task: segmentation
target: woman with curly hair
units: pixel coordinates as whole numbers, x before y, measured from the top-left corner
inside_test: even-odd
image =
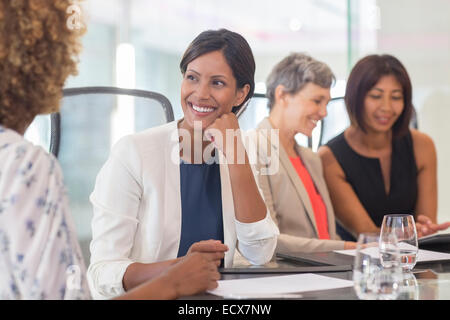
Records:
[[[81,48],[80,37],[84,30],[69,30],[67,26],[69,0],[0,0],[0,271],[0,299],[36,299],[91,298],[85,275],[86,270],[68,205],[68,201],[63,183],[62,171],[56,159],[41,148],[34,145],[24,139],[23,134],[36,115],[54,112],[58,110],[64,84],[67,77],[76,74],[77,59]],[[219,276],[215,263],[209,254],[197,252],[186,256],[158,277],[128,292],[119,298],[166,299],[192,294],[216,287]]]

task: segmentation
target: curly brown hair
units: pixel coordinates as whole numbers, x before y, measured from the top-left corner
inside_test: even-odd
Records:
[[[59,109],[59,102],[62,97],[62,89],[68,76],[77,74],[78,55],[81,50],[80,36],[84,33],[85,29],[70,30],[67,24],[71,11],[67,9],[72,5],[72,0],[0,0],[0,124],[19,132],[23,132],[36,115],[54,112]]]

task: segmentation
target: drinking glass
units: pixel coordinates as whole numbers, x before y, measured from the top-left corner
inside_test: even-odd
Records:
[[[404,272],[403,274],[402,281],[400,284],[399,291],[398,300],[418,300],[419,298],[419,288],[417,280],[415,276],[412,272]]]
[[[354,262],[353,273],[354,288],[357,295],[360,299],[367,300],[389,300],[397,298],[399,291],[399,286],[402,280],[402,271],[399,265],[399,257],[396,245],[395,238],[390,239],[390,248],[391,262],[388,267],[382,265],[380,257],[379,248],[380,236],[376,233],[361,233],[358,238],[356,253]],[[397,264],[395,262],[397,258]]]
[[[397,245],[400,256],[400,265],[404,271],[409,271],[413,269],[417,261],[418,247],[417,233],[413,215],[407,214],[390,214],[384,216],[382,226],[381,228],[380,251],[381,252],[382,243],[391,235],[395,236],[397,240]],[[388,265],[390,260],[389,255],[382,252],[382,263]]]

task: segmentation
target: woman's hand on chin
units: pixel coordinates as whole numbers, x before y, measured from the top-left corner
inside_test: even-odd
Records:
[[[216,119],[213,123],[206,128],[204,134],[206,139],[212,142],[216,148],[220,150],[227,158],[230,156],[237,154],[238,147],[242,147],[243,145],[238,120],[234,113],[228,113],[222,115]]]

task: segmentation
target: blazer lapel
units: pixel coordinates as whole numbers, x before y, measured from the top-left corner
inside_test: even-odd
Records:
[[[280,148],[279,152],[281,165],[283,166],[287,173],[298,194],[301,199],[306,211],[315,230],[318,235],[318,231],[315,218],[314,213],[309,196],[306,190],[302,181],[287,154],[287,153],[280,143]],[[298,153],[298,149],[300,148],[296,148]],[[301,155],[299,152],[300,157],[301,159]]]
[[[313,161],[309,161],[307,153],[303,152],[302,148],[297,148],[297,152],[302,155],[302,159],[305,159],[304,164],[306,168],[310,174],[315,186],[317,189],[326,207],[327,213],[327,217],[329,234],[331,239],[333,239],[335,235],[335,226],[334,228],[335,223],[334,210],[332,206],[328,191],[327,186],[323,177],[321,177],[316,174],[317,170],[311,167]]]
[[[177,121],[176,120],[171,130],[170,139],[166,145],[166,149],[165,153],[166,159],[166,181],[165,190],[166,197],[164,202],[166,214],[164,228],[164,234],[171,237],[163,240],[166,244],[170,243],[167,248],[168,256],[172,257],[176,257],[178,252],[181,235],[182,207],[181,203],[180,174],[179,142]],[[229,251],[225,253],[225,267],[231,267],[233,263],[234,254],[236,243],[235,216],[233,199],[228,167],[225,156],[219,151],[220,176],[221,180],[222,208],[224,235],[224,243],[228,246]]]
[[[161,231],[163,234],[162,240],[163,239],[168,257],[176,257],[179,249],[181,234],[182,209],[181,202],[180,175],[180,164],[179,149],[180,151],[178,128],[176,120],[170,130],[169,139],[165,145],[166,148],[165,153],[166,160],[165,172],[166,180],[165,178],[164,208],[165,216],[164,227]]]
[[[278,152],[281,166],[283,167],[286,172],[298,195],[302,202],[306,212],[308,215],[317,235],[318,231],[316,223],[312,206],[307,192],[299,176],[281,143],[276,144],[272,143],[269,136],[265,134],[272,147],[272,151]],[[268,119],[269,118],[265,118],[258,127],[258,129],[266,129],[264,132],[273,128]],[[297,152],[301,158],[300,148],[296,148]]]
[[[233,263],[234,253],[234,249],[236,245],[236,241],[237,237],[236,233],[235,220],[234,204],[232,192],[231,184],[228,167],[225,156],[219,151],[220,176],[221,180],[222,211],[223,219],[224,244],[228,246],[229,251],[225,253],[225,259],[224,263],[225,267],[231,267]]]

